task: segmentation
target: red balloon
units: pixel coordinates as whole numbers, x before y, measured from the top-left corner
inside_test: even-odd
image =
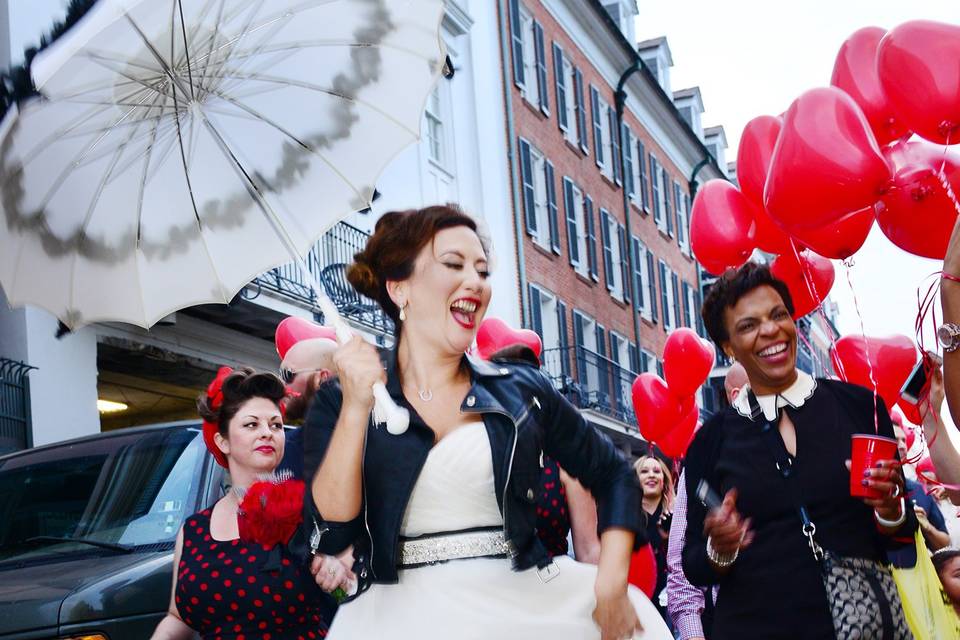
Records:
[[[772,220],[764,209],[763,198],[764,186],[767,178],[770,162],[782,125],[781,117],[761,115],[748,122],[743,131],[737,153],[737,180],[743,193],[755,206],[755,243],[761,250],[777,254],[789,251],[789,236]]]
[[[905,425],[903,428],[905,436],[905,441],[908,453],[913,446],[916,439],[916,433],[914,428],[909,425]]]
[[[816,309],[826,298],[832,288],[835,278],[835,271],[831,261],[809,250],[804,250],[795,255],[793,251],[776,257],[771,266],[771,273],[787,285],[794,305],[794,319],[798,319]]]
[[[899,25],[884,36],[878,46],[876,66],[882,87],[899,119],[910,129],[930,141],[946,144],[960,143],[960,27],[932,21],[916,20]]]
[[[922,417],[919,406],[916,404],[911,403],[900,397],[897,402],[897,405],[903,413],[906,421],[915,425],[922,424]]]
[[[871,206],[847,216],[836,222],[820,228],[811,229],[803,228],[789,230],[790,234],[802,245],[827,258],[846,259],[858,251],[864,244],[873,226],[875,219],[874,207]]]
[[[657,580],[657,568],[656,559],[650,544],[646,544],[632,554],[628,574],[628,582],[638,588],[646,594],[648,598],[653,599]]]
[[[835,87],[810,89],[793,102],[786,114],[783,127],[773,154],[764,193],[765,208],[772,218],[786,229],[823,227],[874,204],[889,184],[892,175],[861,110],[847,94]]]
[[[714,179],[706,182],[697,193],[692,207],[690,237],[692,249],[697,259],[711,274],[720,275],[728,268],[735,268],[747,261],[754,249],[754,207],[735,186],[725,180]]]
[[[699,409],[695,404],[693,408],[682,417],[677,425],[656,442],[657,447],[666,455],[672,458],[681,457],[684,455],[695,434],[699,416]]]
[[[639,430],[645,439],[649,441],[658,441],[672,428],[677,424],[681,416],[681,405],[675,396],[671,394],[665,382],[656,374],[645,372],[637,376],[632,385],[632,399]]]
[[[957,218],[957,204],[946,191],[938,174],[941,167],[956,197],[960,192],[960,155],[953,149],[918,139],[890,146],[884,153],[894,171],[894,188],[884,195],[877,209],[878,225],[889,240],[902,249],[919,256],[943,260],[949,239]]]
[[[291,316],[286,318],[279,323],[275,332],[275,345],[279,356],[282,361],[291,347],[302,340],[320,338],[336,341],[336,333],[333,328],[329,327],[298,317]]]
[[[910,133],[896,117],[892,106],[881,85],[876,63],[878,45],[887,31],[878,27],[865,27],[853,33],[842,45],[836,59],[830,84],[845,91],[861,108],[879,144],[883,145],[906,136]]]
[[[500,350],[511,346],[522,345],[530,348],[539,360],[542,350],[542,343],[538,334],[532,330],[524,329],[513,329],[500,318],[490,317],[483,320],[478,330],[476,339],[478,355],[485,360],[489,360],[491,356]]]
[[[664,377],[671,392],[678,398],[692,395],[706,380],[715,362],[715,353],[712,345],[704,340],[693,330],[685,327],[674,330],[667,338],[663,352]]]
[[[871,378],[871,366],[879,397],[883,398],[886,407],[893,407],[898,401],[900,388],[909,376],[917,360],[917,354],[913,341],[902,334],[883,337],[865,337],[858,335],[848,335],[840,338],[830,353],[836,373],[845,381],[873,389]]]

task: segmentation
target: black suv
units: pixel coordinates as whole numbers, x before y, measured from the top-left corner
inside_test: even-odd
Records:
[[[115,431],[11,454],[0,458],[0,640],[75,638],[87,640],[133,640],[149,638],[170,603],[173,545],[184,518],[212,503],[222,494],[225,475],[207,453],[198,421]]]

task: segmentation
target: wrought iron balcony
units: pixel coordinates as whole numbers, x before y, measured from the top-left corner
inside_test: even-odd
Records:
[[[359,294],[346,280],[346,268],[353,260],[353,256],[364,248],[369,237],[367,233],[341,221],[326,232],[310,251],[306,259],[306,266],[324,288],[326,293],[344,317],[381,335],[391,333],[394,325],[374,301]],[[310,305],[319,315],[319,309],[316,305],[316,295],[299,267],[292,263],[271,270],[261,275],[251,283],[253,290],[244,295],[249,299],[255,298],[264,289]]]
[[[637,373],[621,366],[613,360],[582,347],[572,347],[545,349],[542,354],[542,367],[565,397],[578,408],[594,410],[625,424],[628,431],[638,432],[631,396],[631,387]]]

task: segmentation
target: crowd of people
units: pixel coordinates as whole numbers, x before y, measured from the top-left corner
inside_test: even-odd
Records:
[[[294,344],[278,344],[282,374],[222,369],[198,403],[206,446],[229,474],[230,489],[215,505],[186,519],[176,543],[170,608],[154,639],[206,638],[521,638],[839,639],[960,638],[960,543],[956,531],[960,498],[960,454],[939,417],[943,399],[960,417],[960,349],[945,341],[943,373],[931,367],[922,429],[930,450],[933,474],[913,471],[904,432],[869,389],[830,379],[816,379],[796,368],[797,331],[790,291],[763,265],[750,262],[718,278],[703,303],[702,314],[709,337],[733,362],[725,378],[727,405],[700,428],[682,461],[669,461],[652,451],[632,462],[574,408],[540,370],[536,354],[524,347],[508,347],[485,361],[468,354],[490,299],[489,250],[473,219],[453,205],[385,214],[347,274],[352,286],[379,304],[396,326],[394,348],[380,351],[358,337],[338,346],[327,328],[297,319]],[[371,422],[374,383],[383,383],[393,400],[411,412],[410,429],[397,436]],[[944,264],[944,324],[960,322],[960,261],[960,223]],[[851,440],[864,433],[898,440],[898,451],[862,471],[851,465]],[[284,421],[298,420],[301,457],[281,467],[287,436]],[[644,552],[654,559],[650,576],[634,570]]]

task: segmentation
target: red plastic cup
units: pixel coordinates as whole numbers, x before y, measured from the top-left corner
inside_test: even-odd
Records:
[[[850,476],[850,492],[852,497],[860,497],[879,498],[884,496],[881,491],[863,485],[864,471],[875,466],[877,462],[884,460],[895,460],[897,452],[897,441],[891,438],[880,436],[864,434],[854,434],[852,438],[851,467]]]

